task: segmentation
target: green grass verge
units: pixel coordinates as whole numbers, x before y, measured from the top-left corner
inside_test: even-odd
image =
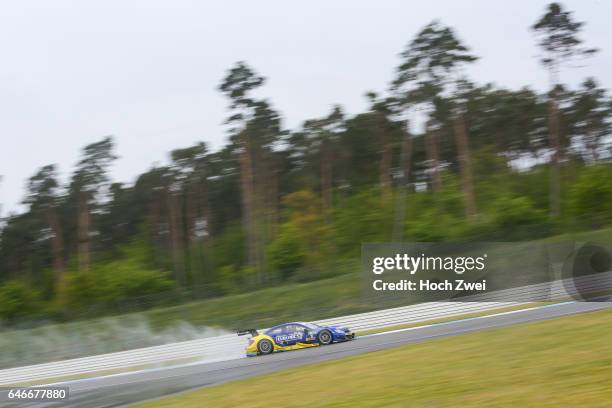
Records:
[[[345,407],[406,407],[499,407],[522,406],[555,407],[608,407],[612,398],[612,309],[505,328],[456,336],[283,371],[269,375],[229,383],[138,405],[143,408],[181,407],[188,408],[205,406],[224,407],[248,406],[252,408],[273,405],[287,407],[318,407],[322,406]]]
[[[173,307],[155,309],[142,313],[148,318],[153,328],[162,328],[173,321],[182,320],[198,326],[219,326],[232,329],[242,327],[265,327],[282,321],[303,319],[307,320],[363,311],[371,309],[369,305],[362,301],[359,274],[351,274],[334,278],[305,283],[290,284],[259,290],[254,292],[189,303]]]

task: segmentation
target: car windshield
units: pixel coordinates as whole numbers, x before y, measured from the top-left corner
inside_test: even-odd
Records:
[[[321,327],[313,323],[309,323],[301,322],[300,324],[304,326],[309,329],[314,330],[319,329],[317,328]]]

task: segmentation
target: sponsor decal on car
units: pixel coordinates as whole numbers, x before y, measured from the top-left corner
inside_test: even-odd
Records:
[[[284,341],[301,339],[302,337],[303,336],[299,333],[294,333],[290,334],[286,334],[277,336],[276,335],[275,340],[278,342]]]

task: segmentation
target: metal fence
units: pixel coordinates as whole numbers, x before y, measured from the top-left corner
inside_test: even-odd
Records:
[[[244,356],[245,339],[232,334],[112,353],[49,363],[0,370],[0,385],[23,383],[35,381],[55,380],[71,376],[77,376],[95,373],[108,373],[112,371],[169,365],[187,361],[210,362],[239,358]],[[578,286],[582,292],[587,291],[595,292],[609,290],[612,285],[612,271],[601,274],[577,278],[570,281],[562,280],[494,292],[479,296],[479,301],[461,302],[431,302],[315,321],[320,324],[347,326],[354,330],[361,331],[447,318],[525,304],[531,302],[570,298],[576,295]]]

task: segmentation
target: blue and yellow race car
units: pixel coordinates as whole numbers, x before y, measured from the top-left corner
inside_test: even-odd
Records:
[[[335,343],[353,340],[356,334],[348,328],[333,326],[320,326],[312,323],[300,322],[292,322],[278,325],[268,329],[261,333],[254,329],[241,330],[236,334],[241,335],[251,334],[246,351],[247,357],[270,354],[276,352],[287,351],[320,346]]]

